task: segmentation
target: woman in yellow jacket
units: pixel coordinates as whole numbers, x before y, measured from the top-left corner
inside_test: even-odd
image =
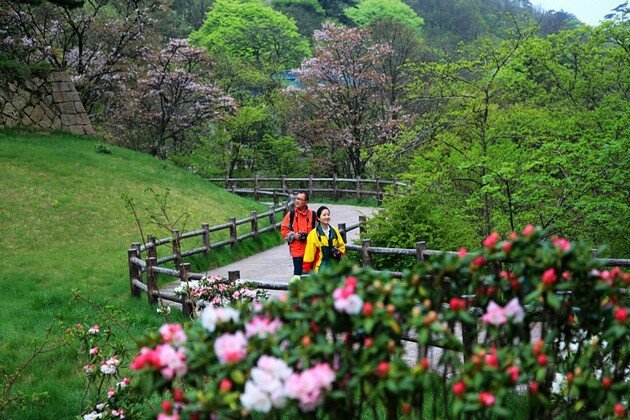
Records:
[[[317,272],[322,267],[329,266],[335,261],[339,261],[345,253],[346,247],[340,232],[334,227],[330,225],[331,215],[330,210],[324,206],[320,206],[316,213],[319,220],[319,223],[316,228],[310,231],[307,238],[306,247],[303,260],[303,273],[306,273],[313,269]]]

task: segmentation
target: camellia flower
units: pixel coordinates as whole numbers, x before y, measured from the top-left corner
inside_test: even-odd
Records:
[[[247,354],[247,341],[245,335],[240,331],[238,331],[234,334],[226,333],[217,338],[214,344],[214,350],[219,360],[222,364],[233,363],[238,362],[243,360]]]
[[[211,333],[215,331],[216,325],[229,322],[237,323],[240,317],[240,313],[236,310],[232,308],[216,308],[212,306],[207,306],[204,310],[201,315],[200,319],[201,325],[205,328]]]
[[[181,324],[165,324],[160,327],[159,331],[162,337],[163,342],[167,344],[179,345],[183,344],[187,340],[187,336],[184,331]]]

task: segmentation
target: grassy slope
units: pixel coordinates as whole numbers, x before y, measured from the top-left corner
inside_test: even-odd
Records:
[[[137,301],[130,298],[127,274],[126,248],[140,237],[132,215],[124,206],[123,193],[132,196],[146,223],[145,233],[163,237],[169,235],[147,224],[146,207],[156,208],[153,194],[145,190],[150,187],[161,193],[170,190],[170,215],[176,216],[188,211],[190,217],[184,231],[198,229],[203,222],[214,225],[226,222],[229,216],[244,217],[253,209],[261,211],[264,207],[246,199],[234,196],[172,165],[133,151],[112,147],[109,155],[96,152],[97,140],[61,135],[20,134],[13,131],[0,131],[0,249],[2,257],[0,261],[0,366],[11,373],[30,355],[36,342],[41,341],[48,326],[55,320],[71,325],[95,314],[84,304],[70,303],[74,288],[102,305],[111,305],[129,313],[129,324],[133,333],[140,334],[147,328],[153,328],[161,322],[144,299]],[[24,411],[0,412],[0,417],[39,418],[71,418],[79,413],[83,379],[76,352],[67,349],[39,357],[25,372],[17,389],[27,394],[46,391],[49,395],[45,407],[31,406]],[[201,245],[189,242],[185,249]]]

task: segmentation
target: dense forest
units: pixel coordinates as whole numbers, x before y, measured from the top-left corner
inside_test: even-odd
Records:
[[[37,65],[67,69],[100,136],[110,142],[170,160],[204,176],[295,175],[337,175],[405,179],[410,188],[390,202],[370,227],[375,245],[408,247],[421,238],[434,250],[474,246],[493,230],[505,235],[530,222],[548,228],[549,234],[585,239],[595,248],[605,244],[604,255],[628,257],[630,226],[630,154],[630,9],[627,2],[619,5],[596,27],[585,25],[564,11],[541,11],[526,0],[198,0],[9,0],[0,6],[0,65],[4,78],[21,78]]]

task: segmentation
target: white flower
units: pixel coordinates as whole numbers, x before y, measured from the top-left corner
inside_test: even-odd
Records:
[[[257,364],[258,368],[262,369],[272,374],[275,378],[286,379],[293,373],[293,370],[289,367],[285,361],[271,356],[264,355],[259,358]]]
[[[241,404],[248,410],[259,411],[257,412],[267,413],[271,410],[272,404],[270,399],[267,394],[262,391],[251,381],[247,381],[245,385],[245,391],[240,397]]]
[[[117,370],[116,366],[114,365],[108,364],[104,364],[100,366],[100,371],[105,375],[112,375],[116,374]]]
[[[240,315],[238,311],[232,308],[215,308],[211,306],[207,306],[204,310],[201,315],[201,325],[205,328],[211,333],[215,331],[216,325],[221,323],[225,323],[229,321],[234,322],[238,322]]]
[[[352,294],[346,299],[345,312],[351,315],[354,315],[360,313],[363,306],[363,302],[361,298],[357,295],[356,294]]]
[[[519,303],[518,298],[515,297],[508,302],[508,304],[504,307],[505,315],[509,318],[511,318],[512,322],[516,323],[520,323],[524,321],[525,313],[523,307]]]
[[[261,391],[266,392],[270,394],[282,389],[283,387],[281,381],[270,373],[259,368],[253,368],[251,371],[251,375],[252,379],[255,384]]]
[[[85,420],[93,420],[102,418],[103,414],[95,411],[92,412],[84,415],[83,418]]]

